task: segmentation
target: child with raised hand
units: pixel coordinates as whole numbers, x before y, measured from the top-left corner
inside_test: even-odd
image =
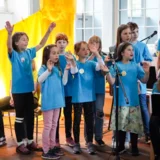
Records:
[[[96,47],[92,45],[90,48],[91,52],[94,53],[97,58],[98,63],[97,63],[93,61],[87,61],[88,55],[89,55],[89,51],[87,43],[85,41],[81,41],[81,42],[75,44],[74,48],[75,52],[75,53],[78,57],[77,65],[78,71],[74,76],[72,88],[72,92],[74,93],[72,96],[72,102],[74,106],[74,113],[73,132],[74,136],[75,144],[73,148],[73,152],[76,154],[80,154],[81,153],[80,142],[79,144],[81,114],[82,114],[82,108],[84,111],[84,116],[86,127],[87,143],[87,147],[88,153],[93,154],[95,154],[95,149],[92,142],[93,142],[93,106],[96,99],[95,88],[95,80],[94,82],[95,76],[95,72],[100,70],[100,65],[104,65],[103,59],[100,56]]]
[[[22,154],[29,154],[32,152],[30,151],[35,151],[40,150],[37,145],[33,140],[34,119],[33,96],[32,91],[34,91],[34,85],[32,73],[32,59],[36,57],[36,52],[42,48],[45,44],[51,32],[56,25],[55,23],[51,23],[46,33],[38,45],[32,48],[27,49],[29,39],[26,33],[24,32],[16,32],[12,37],[13,27],[7,20],[6,25],[6,29],[8,33],[8,38],[7,43],[9,58],[11,62],[12,66],[12,90],[11,88],[15,109],[16,114],[15,125],[15,131],[18,145],[16,149],[16,152]],[[26,137],[23,137],[25,131],[24,126],[26,126],[26,129],[28,141],[27,146],[25,146],[23,139]]]
[[[103,135],[103,120],[104,114],[103,109],[104,105],[105,93],[105,78],[104,74],[100,71],[95,73],[95,87],[96,99],[93,111],[94,113],[94,127],[95,139],[96,143],[100,146],[104,146],[105,144],[103,140],[102,141]],[[99,54],[102,58],[104,61],[105,57],[104,57],[101,52],[102,48],[102,44],[101,39],[97,36],[93,36],[89,39],[88,44],[88,46],[90,50],[90,46],[94,45],[97,49],[99,53]],[[93,53],[91,53],[91,55],[88,59],[88,60],[92,60],[96,62],[97,62],[97,59],[95,54]]]
[[[125,151],[125,146],[124,146],[126,134],[129,131],[131,134],[131,139],[132,155],[135,156],[139,155],[139,151],[137,145],[138,138],[138,134],[142,134],[143,132],[143,127],[141,114],[141,110],[139,105],[138,86],[137,80],[139,80],[144,83],[146,83],[149,77],[149,63],[147,62],[143,62],[143,68],[134,62],[132,61],[133,57],[133,48],[132,44],[128,42],[123,42],[125,43],[120,44],[117,51],[117,61],[115,65],[110,68],[110,73],[108,69],[107,78],[108,82],[114,87],[114,97],[116,97],[116,87],[115,82],[116,72],[115,68],[118,68],[119,73],[123,74],[120,78],[122,82],[128,98],[129,103],[127,105],[126,103],[124,95],[122,90],[122,86],[120,85],[119,84],[118,103],[118,125],[119,143],[118,141],[119,148],[118,152],[121,153]],[[114,103],[112,111],[111,124],[111,129],[115,131],[115,117],[116,111],[115,113],[116,105],[116,98],[114,98]]]
[[[72,90],[71,92],[73,78],[71,73],[69,71],[68,76],[68,81],[66,85],[64,86],[65,96],[65,106],[67,106],[63,109],[64,113],[65,123],[65,128],[66,144],[72,147],[74,145],[74,141],[72,137],[72,104],[71,99],[72,101]],[[66,64],[68,64],[67,60],[65,56],[68,52],[65,51],[66,48],[68,44],[68,38],[66,34],[62,33],[58,33],[56,36],[55,42],[59,51],[60,54],[59,57],[60,64],[63,74],[65,69]],[[58,122],[56,136],[56,144],[60,149],[59,132],[59,119]],[[61,116],[61,112],[60,110],[60,114]],[[60,120],[60,115],[59,118]]]
[[[140,88],[140,92],[139,96],[141,109],[143,121],[144,127],[145,140],[147,144],[148,143],[150,142],[149,123],[150,116],[149,113],[147,103],[146,90],[147,90],[146,86],[147,85],[139,82]],[[142,56],[141,62],[146,61],[150,62],[152,61],[152,57],[150,53],[146,44],[142,42],[138,41],[139,32],[139,28],[137,24],[133,22],[129,22],[126,24],[128,24],[131,30],[132,36],[131,41],[134,46],[138,48],[139,51]]]
[[[61,157],[58,156],[64,155],[56,148],[55,137],[56,139],[56,130],[59,113],[61,107],[65,107],[64,94],[64,88],[63,83],[64,85],[67,83],[68,77],[68,72],[67,70],[71,68],[71,72],[74,73],[73,70],[70,65],[66,65],[64,73],[64,76],[62,73],[59,62],[59,56],[58,49],[56,45],[49,45],[44,48],[43,55],[42,65],[39,71],[38,76],[38,80],[41,84],[42,102],[41,101],[42,107],[43,117],[44,123],[44,127],[42,137],[43,152],[42,157],[43,158],[57,159]],[[65,57],[72,63],[70,64],[75,66],[75,64],[72,56],[68,55]],[[63,81],[62,78],[62,74],[63,76]]]

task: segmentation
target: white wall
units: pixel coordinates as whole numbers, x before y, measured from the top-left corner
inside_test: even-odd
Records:
[[[7,0],[7,10],[4,12],[0,12],[0,29],[3,29],[5,25],[6,20],[7,21],[9,21],[13,24],[22,20],[23,19],[24,19],[33,13],[39,10],[39,0]]]

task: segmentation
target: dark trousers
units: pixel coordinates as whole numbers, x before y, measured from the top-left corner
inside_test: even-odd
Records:
[[[84,116],[86,128],[87,142],[93,142],[93,108],[94,102],[86,102],[84,103],[74,103],[74,114],[73,131],[75,143],[79,143],[80,129],[81,116],[82,112],[82,107],[84,111]]]
[[[126,148],[124,147],[126,136],[126,132],[122,131],[118,131],[119,137],[119,148]],[[132,133],[130,133],[131,137],[131,144],[132,148],[137,148],[138,140],[138,134]]]
[[[66,106],[64,108],[65,125],[65,130],[66,138],[70,138],[71,136],[72,122],[72,101],[71,103],[72,97],[65,97],[65,104]],[[56,139],[59,143],[59,122],[61,114],[61,108],[60,111],[59,118],[58,120],[56,134]]]
[[[17,141],[17,142],[21,142],[24,138],[29,138],[27,139],[32,140],[33,138],[34,120],[34,103],[33,96],[32,92],[29,93],[13,94],[13,97],[16,114],[15,125],[15,130]],[[26,128],[26,134],[25,131],[25,126]]]
[[[160,116],[156,116],[152,115],[150,119],[150,137],[152,142],[155,155],[156,155],[160,156]]]

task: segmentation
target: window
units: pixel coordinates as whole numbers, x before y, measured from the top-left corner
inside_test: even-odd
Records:
[[[103,8],[102,10],[103,4],[103,0],[77,0],[77,11],[76,15],[75,30],[75,40],[76,42],[84,40],[84,41],[88,41],[88,40],[91,36],[96,35],[100,37],[102,40],[102,20],[103,12],[102,14]]]
[[[7,0],[0,0],[0,11],[6,11],[7,9]]]
[[[158,31],[159,15],[160,4],[159,0],[119,0],[119,24],[125,24],[130,21],[132,21],[138,24],[139,28],[139,40],[140,40],[150,35],[155,31]],[[148,44],[154,44],[158,37],[156,35],[148,41]]]

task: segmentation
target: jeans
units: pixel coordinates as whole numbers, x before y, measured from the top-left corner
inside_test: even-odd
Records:
[[[140,94],[139,97],[140,101],[140,105],[141,109],[142,117],[144,128],[144,132],[145,134],[149,134],[149,118],[150,120],[149,116],[150,118],[147,104],[146,98],[146,94]]]
[[[94,114],[94,126],[95,140],[101,140],[103,136],[103,120],[104,114],[103,110],[104,104],[105,94],[96,94],[96,98],[95,105],[93,110]]]

